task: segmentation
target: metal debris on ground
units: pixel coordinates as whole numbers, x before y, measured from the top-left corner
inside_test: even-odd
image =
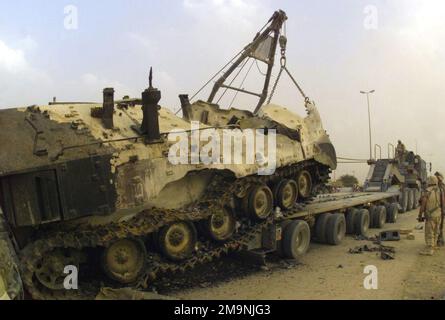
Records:
[[[380,241],[400,241],[401,239],[399,230],[391,230],[387,231],[384,231],[380,233],[379,238]]]
[[[407,235],[407,240],[415,240],[415,235],[412,233],[411,233]]]
[[[281,260],[280,263],[280,267],[284,269],[292,269],[302,264],[302,263],[296,260],[291,260],[287,259],[285,260]]]
[[[356,235],[355,237],[354,235],[354,240],[361,241],[373,241],[373,242],[378,240],[378,237],[376,236],[371,236],[371,237],[360,235]]]
[[[382,251],[380,255],[382,260],[393,260],[395,259],[395,255],[394,253],[390,253]]]
[[[364,246],[360,246],[353,248],[355,249],[349,249],[349,253],[352,254],[361,254],[365,252],[380,252],[381,254],[381,258],[384,260],[394,259],[395,257],[395,248],[393,247],[381,245],[377,246],[373,246],[363,245]]]
[[[358,246],[353,249],[349,249],[349,253],[352,254],[360,254],[364,252],[374,252],[378,250],[378,247],[369,247],[368,245],[364,245],[362,246]]]
[[[414,228],[417,230],[423,230],[424,229],[424,225],[423,224],[419,224]]]

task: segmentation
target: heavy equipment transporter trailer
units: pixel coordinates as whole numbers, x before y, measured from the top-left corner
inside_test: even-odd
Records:
[[[393,188],[388,192],[367,192],[320,195],[301,207],[282,213],[277,209],[273,218],[262,226],[262,230],[252,237],[248,243],[243,247],[243,251],[249,255],[263,258],[270,253],[279,253],[284,259],[297,259],[304,255],[308,250],[312,241],[319,243],[331,245],[339,245],[347,234],[366,237],[371,229],[382,229],[388,223],[396,223],[400,207],[399,200],[401,194],[398,189]]]

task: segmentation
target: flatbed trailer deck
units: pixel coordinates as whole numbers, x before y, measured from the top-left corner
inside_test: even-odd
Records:
[[[385,192],[363,192],[320,195],[304,204],[286,212],[277,211],[273,220],[263,228],[262,232],[255,237],[244,247],[244,251],[250,255],[257,256],[262,261],[268,253],[277,252],[285,258],[292,259],[297,259],[307,252],[312,241],[324,244],[335,245],[340,244],[346,234],[367,236],[369,229],[382,229],[386,223],[396,223],[400,207],[399,203],[400,191],[396,186],[389,191]]]
[[[296,218],[311,215],[315,215],[327,212],[338,211],[343,211],[357,206],[388,200],[399,196],[399,192],[394,191],[392,192],[364,192],[358,193],[336,194],[332,194],[320,196],[315,199],[304,207],[303,211],[291,216]]]

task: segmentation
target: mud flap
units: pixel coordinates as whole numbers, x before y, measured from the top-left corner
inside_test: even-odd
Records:
[[[4,299],[5,300],[23,299],[24,293],[23,288],[23,284],[20,277],[18,265],[18,259],[10,239],[4,221],[3,213],[0,207],[0,300]]]

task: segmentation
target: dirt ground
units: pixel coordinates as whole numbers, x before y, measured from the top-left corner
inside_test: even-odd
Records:
[[[339,246],[332,246],[312,244],[309,253],[298,263],[293,263],[271,259],[266,268],[239,262],[232,258],[228,258],[214,265],[184,275],[160,288],[159,292],[166,293],[181,299],[245,299],[249,300],[270,299],[323,299],[445,299],[445,247],[431,257],[425,257],[418,254],[424,246],[424,231],[414,229],[419,224],[416,220],[417,212],[411,212],[400,216],[397,224],[388,224],[385,229],[412,229],[416,240],[408,240],[404,234],[401,241],[383,243],[396,248],[396,260],[382,260],[379,254],[370,252],[359,254],[350,254],[348,249],[363,245],[374,245],[369,241],[360,241],[349,237]],[[365,290],[363,283],[365,278],[364,267],[372,264],[378,268],[378,290]],[[376,234],[381,230],[370,230],[370,235]],[[175,282],[186,287],[175,286]]]

